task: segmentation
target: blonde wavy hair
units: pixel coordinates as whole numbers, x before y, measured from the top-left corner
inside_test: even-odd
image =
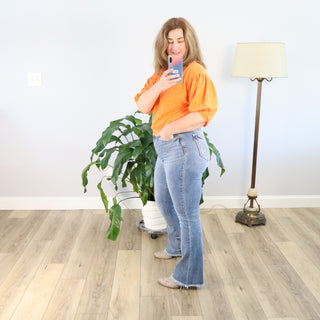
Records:
[[[199,46],[199,42],[196,33],[194,29],[189,22],[185,19],[180,17],[181,18],[172,18],[165,22],[158,34],[156,38],[154,48],[155,52],[154,63],[155,71],[159,74],[166,70],[168,66],[168,57],[167,52],[168,40],[168,36],[169,32],[175,29],[183,29],[184,38],[186,45],[186,51],[185,55],[183,59],[183,65],[184,67],[188,66],[191,62],[195,61],[202,65],[205,69],[206,67],[203,61],[202,54]]]

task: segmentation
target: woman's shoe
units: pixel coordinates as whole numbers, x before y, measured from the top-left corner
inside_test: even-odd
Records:
[[[169,277],[167,278],[162,278],[158,280],[158,283],[163,286],[171,289],[179,289],[182,287],[176,283],[172,280],[173,279]]]
[[[176,257],[167,255],[165,251],[157,251],[159,252],[154,252],[154,257],[160,259],[168,260]]]

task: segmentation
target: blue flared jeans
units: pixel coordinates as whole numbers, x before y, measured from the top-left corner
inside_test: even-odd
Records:
[[[210,157],[207,143],[204,136],[202,128],[193,131],[175,134],[171,140],[162,140],[158,137],[154,137],[154,145],[158,156],[155,169],[155,200],[167,223],[168,240],[167,247],[165,251],[169,256],[181,256],[181,260],[179,260],[171,277],[175,282],[183,287],[200,287],[204,285],[203,276],[203,243],[199,204],[201,196],[202,184],[202,175],[207,166]]]

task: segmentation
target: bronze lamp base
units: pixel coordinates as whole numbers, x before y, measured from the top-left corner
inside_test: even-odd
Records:
[[[266,219],[263,213],[260,212],[260,206],[256,199],[257,199],[257,193],[255,189],[249,189],[248,194],[248,199],[244,206],[243,211],[238,212],[237,216],[236,214],[235,222],[239,223],[244,224],[250,227],[257,225],[265,225],[266,223]],[[255,202],[257,206],[255,208],[254,206],[254,202]],[[250,206],[246,205],[250,202]]]

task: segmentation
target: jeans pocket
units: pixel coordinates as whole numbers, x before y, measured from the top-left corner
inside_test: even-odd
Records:
[[[155,149],[160,160],[165,161],[163,160],[171,161],[175,161],[179,158],[181,158],[181,147],[179,141],[179,137],[178,135],[174,135],[173,139],[167,140],[161,140],[158,136],[155,140],[154,143]]]
[[[199,152],[199,156],[207,161],[211,160],[210,159],[210,153],[208,145],[205,139],[205,138],[198,134],[193,134],[193,141],[195,141],[195,143]]]

